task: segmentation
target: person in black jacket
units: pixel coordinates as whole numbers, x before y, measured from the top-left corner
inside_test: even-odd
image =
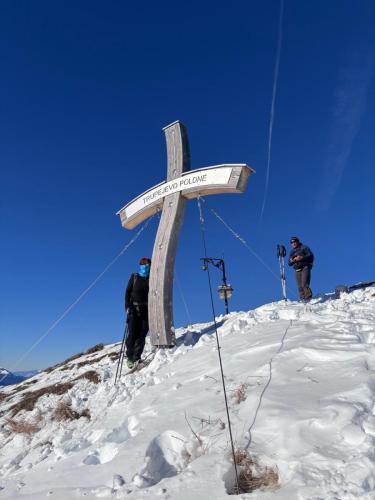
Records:
[[[310,288],[311,273],[314,257],[309,247],[301,243],[298,237],[293,236],[290,241],[292,248],[289,257],[288,264],[294,268],[299,295],[301,300],[306,300],[312,298],[312,292]]]
[[[145,339],[149,329],[148,320],[148,304],[149,282],[149,278],[151,259],[144,257],[139,261],[139,269],[138,273],[133,273],[130,278],[125,293],[125,308],[127,313],[128,331],[125,343],[126,347],[127,365],[130,370],[137,365],[141,357],[145,344]]]

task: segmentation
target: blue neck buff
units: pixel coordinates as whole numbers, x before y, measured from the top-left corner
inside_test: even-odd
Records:
[[[139,271],[138,273],[140,276],[145,278],[149,276],[150,269],[150,265],[146,264],[139,266]]]

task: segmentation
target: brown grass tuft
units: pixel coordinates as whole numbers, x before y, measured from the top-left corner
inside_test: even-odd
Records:
[[[84,356],[85,354],[84,352],[81,352],[77,353],[64,360],[64,361],[54,366],[58,367],[62,365],[64,365],[79,358],[80,357]]]
[[[273,468],[260,465],[257,459],[250,456],[246,450],[237,449],[235,452],[235,460],[238,467],[239,477],[238,479],[240,492],[238,492],[235,484],[232,491],[227,492],[231,495],[249,493],[257,489],[266,490],[275,489],[279,487],[279,476],[277,468]]]
[[[45,369],[44,372],[49,373],[54,370],[58,368],[63,367],[65,367],[61,369],[66,370],[71,368],[75,365],[70,366],[69,368],[64,366],[66,365],[72,361],[73,361],[83,356],[97,352],[103,349],[105,345],[101,343],[94,346],[88,349],[87,351],[78,353],[73,355],[62,362],[55,365],[51,367]],[[87,362],[83,362],[83,366]]]
[[[61,371],[71,370],[75,365],[71,364],[73,365],[67,365],[62,367],[60,370]]]
[[[91,419],[91,415],[89,409],[85,409],[80,413],[80,417],[84,417],[88,419],[89,420]]]
[[[86,354],[90,354],[103,350],[104,346],[103,342],[98,344],[88,349],[85,353]]]
[[[40,430],[40,426],[35,422],[31,422],[24,419],[17,420],[7,419],[6,418],[6,423],[9,427],[12,432],[14,433],[32,435],[30,434],[34,434]]]
[[[58,405],[54,411],[53,416],[56,420],[60,422],[70,420],[74,420],[79,418],[79,416],[78,412],[77,412],[72,409],[70,404],[63,401],[59,401]]]
[[[60,401],[53,414],[55,419],[60,422],[70,420],[76,420],[82,417],[85,417],[89,419],[92,418],[88,409],[83,410],[82,412],[78,412],[72,409],[71,404],[63,401]]]
[[[96,371],[95,370],[91,370],[86,372],[85,372],[79,376],[74,379],[76,381],[82,379],[86,379],[95,384],[97,384],[101,381],[100,377]]]
[[[62,395],[64,394],[74,386],[74,382],[81,379],[86,379],[93,383],[98,384],[101,380],[101,379],[97,372],[93,370],[91,370],[82,374],[70,382],[55,384],[33,391],[26,392],[20,396],[23,398],[17,403],[10,407],[9,411],[10,410],[13,417],[23,410],[28,411],[32,411],[34,408],[36,403],[40,397],[47,394]]]
[[[22,410],[31,411],[34,409],[36,403],[40,397],[46,394],[50,394],[61,395],[66,393],[70,389],[75,385],[71,382],[66,382],[68,383],[55,384],[33,391],[25,393],[20,401],[14,405],[10,407],[9,411],[12,411],[12,415],[13,417]]]
[[[120,355],[120,352],[113,352],[108,355],[110,359],[114,361],[119,359]]]
[[[258,489],[276,489],[279,485],[279,476],[277,470],[271,468],[265,467],[259,476],[255,476],[253,472],[249,469],[241,470],[239,477],[239,487],[241,493],[246,493],[251,492]]]
[[[242,449],[236,449],[235,452],[234,456],[236,465],[249,467],[254,465],[254,461],[253,460],[247,451]]]
[[[246,392],[247,392],[248,385],[244,383],[242,383],[238,388],[233,391],[232,397],[234,401],[235,404],[239,404],[244,401],[246,400],[247,396]]]
[[[86,360],[76,364],[77,365],[73,365],[77,368],[80,368],[84,366],[96,363],[107,357],[107,354],[105,354],[105,355]]]
[[[36,380],[31,380],[29,381],[20,383],[14,388],[11,394],[13,395],[26,389],[31,385],[32,385],[38,381]]]
[[[93,358],[94,359],[87,359],[78,363],[74,364],[69,364],[60,368],[61,371],[72,370],[70,369],[76,368],[78,369],[84,367],[82,366],[90,365],[96,363],[109,356],[106,354],[101,356]]]

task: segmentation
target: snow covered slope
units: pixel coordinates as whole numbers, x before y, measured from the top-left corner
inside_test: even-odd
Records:
[[[195,500],[219,500],[227,497],[234,484],[225,408],[217,358],[216,339],[210,323],[179,330],[176,348],[152,352],[148,344],[145,351],[149,364],[140,371],[127,375],[125,367],[118,387],[113,386],[119,345],[106,346],[42,373],[15,387],[5,387],[0,393],[0,499],[26,498],[38,500],[50,496],[55,499],[104,498]],[[279,485],[265,491],[257,490],[250,494],[240,494],[240,498],[287,500],[375,499],[375,287],[342,294],[340,299],[321,297],[306,305],[294,302],[268,304],[253,311],[237,313],[218,319],[221,347],[233,433],[237,448],[245,449],[262,464],[278,471]]]

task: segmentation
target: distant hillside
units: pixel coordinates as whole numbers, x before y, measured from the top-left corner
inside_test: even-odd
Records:
[[[0,368],[0,386],[5,386],[17,384],[32,376],[33,376],[39,372],[36,369],[35,371],[21,372],[12,373],[8,370],[4,368]]]

